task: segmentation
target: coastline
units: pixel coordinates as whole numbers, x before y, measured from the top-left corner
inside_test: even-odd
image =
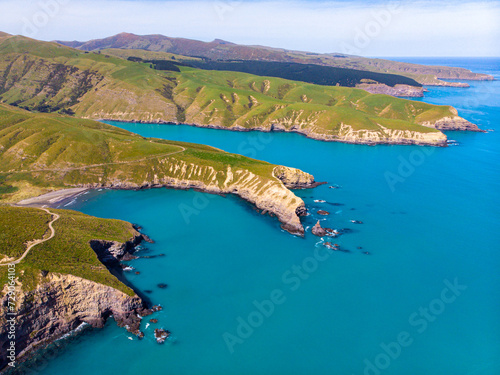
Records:
[[[69,202],[73,199],[89,190],[89,188],[79,187],[75,188],[72,188],[56,190],[51,192],[40,195],[36,197],[30,198],[25,199],[14,204],[15,206],[34,207],[48,207],[55,208],[58,206]]]
[[[101,122],[110,121],[124,123],[154,124],[163,125],[185,125],[200,128],[238,132],[253,132],[276,133],[295,133],[310,139],[328,142],[337,142],[341,143],[371,146],[380,145],[413,145],[424,146],[447,147],[447,136],[441,132],[436,132],[433,134],[441,135],[441,139],[434,142],[427,141],[422,141],[415,139],[399,139],[395,138],[375,139],[363,139],[359,138],[355,139],[345,137],[331,136],[308,132],[293,128],[289,130],[284,129],[284,127],[273,125],[269,128],[258,127],[250,129],[239,126],[227,127],[209,124],[203,125],[195,123],[177,122],[158,120],[147,121],[134,119],[128,119],[96,118],[85,117],[83,118]],[[478,130],[472,130],[478,132],[485,132],[478,128]],[[459,131],[462,129],[445,129]]]
[[[121,190],[132,190],[136,191],[157,188],[162,188],[178,190],[192,190],[205,193],[222,196],[229,194],[234,195],[251,205],[260,212],[269,214],[272,217],[276,217],[281,224],[281,228],[293,235],[304,237],[304,228],[299,219],[307,210],[302,200],[300,199],[293,211],[293,216],[291,212],[283,212],[283,207],[279,206],[273,207],[272,202],[260,201],[247,192],[227,191],[205,187],[194,184],[182,184],[178,185],[160,184],[151,183],[138,186],[126,185],[113,185],[83,186],[56,190],[36,197],[25,199],[12,205],[22,207],[40,207],[59,208],[64,209],[64,206],[71,202],[77,197],[89,191],[98,189]],[[311,189],[327,183],[314,181],[306,182],[284,183],[279,177],[273,176],[295,197],[291,190]]]

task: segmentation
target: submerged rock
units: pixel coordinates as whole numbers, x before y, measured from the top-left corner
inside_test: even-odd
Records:
[[[166,339],[171,335],[170,331],[162,329],[155,329],[154,332],[155,338],[157,342],[157,343],[162,344],[164,343]]]
[[[331,250],[338,251],[340,250],[340,245],[338,244],[333,244],[329,242],[325,242],[324,245],[326,247]]]

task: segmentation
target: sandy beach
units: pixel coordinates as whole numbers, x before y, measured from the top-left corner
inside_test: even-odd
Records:
[[[87,188],[71,188],[69,189],[64,189],[55,191],[41,195],[37,197],[26,199],[15,204],[18,206],[24,206],[47,207],[55,207],[60,205],[83,193],[89,189]]]

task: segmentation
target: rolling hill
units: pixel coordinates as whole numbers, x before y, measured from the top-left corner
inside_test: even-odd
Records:
[[[304,202],[287,188],[309,187],[314,186],[313,176],[296,169],[274,165],[202,145],[145,138],[112,126],[97,122],[52,114],[35,114],[0,103],[0,182],[4,193],[0,197],[4,201],[17,201],[53,190],[68,187],[108,187],[120,189],[135,189],[157,187],[168,187],[182,189],[195,188],[209,193],[224,194],[229,193],[237,195],[264,211],[276,216],[282,223],[283,228],[298,235],[305,233],[298,217],[304,209]]]
[[[212,60],[252,60],[303,63],[370,71],[382,73],[400,74],[416,80],[419,84],[448,86],[453,84],[439,79],[492,80],[492,76],[474,73],[469,70],[461,68],[436,66],[427,66],[380,59],[367,58],[336,53],[326,54],[313,53],[260,46],[252,46],[240,45],[220,40],[215,40],[211,42],[205,42],[181,38],[172,38],[161,35],[146,35],[142,36],[129,33],[121,33],[110,37],[83,42],[70,42],[58,41],[58,43],[65,44],[86,51],[92,51],[107,48],[134,49],[168,52],[186,56],[203,57]]]
[[[271,77],[264,77],[238,72],[204,70],[181,66],[178,72],[152,69],[149,63],[131,61],[97,52],[84,52],[54,43],[42,42],[23,37],[7,36],[0,39],[0,101],[32,111],[43,112],[58,112],[83,118],[129,121],[180,123],[234,130],[293,131],[321,140],[376,144],[381,143],[446,145],[446,136],[437,129],[479,130],[476,126],[459,117],[454,108],[404,100],[384,95],[375,95],[353,88],[323,86]]]

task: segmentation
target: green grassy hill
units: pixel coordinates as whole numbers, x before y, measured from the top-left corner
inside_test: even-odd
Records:
[[[38,284],[42,283],[47,271],[56,273],[69,274],[110,286],[132,296],[134,292],[109,273],[90,246],[89,241],[93,239],[112,241],[125,242],[129,240],[137,233],[130,223],[117,220],[102,219],[67,210],[52,210],[52,212],[59,214],[60,218],[53,225],[56,233],[54,237],[48,241],[34,247],[26,257],[16,265],[16,275],[25,292],[35,289]],[[49,230],[47,225],[52,216],[40,209],[8,206],[0,206],[0,258],[18,258],[26,249],[26,244],[31,241],[43,238]],[[2,285],[6,284],[9,269],[5,266],[0,266],[0,281]]]
[[[376,73],[371,71],[324,66],[312,64],[305,64],[282,62],[273,62],[249,60],[229,61],[209,61],[188,61],[190,66],[207,70],[236,71],[248,73],[261,76],[267,76],[276,77],[322,85],[334,86],[353,87],[367,81],[371,81],[387,85],[393,87],[398,84],[422,87],[419,83],[412,79],[400,75]]]
[[[87,53],[53,43],[41,42],[22,37],[3,37],[0,42],[0,101],[33,111],[66,113],[85,118],[133,121],[187,123],[202,126],[213,126],[235,130],[248,129],[297,131],[313,138],[360,143],[399,143],[442,144],[447,140],[444,135],[432,127],[456,117],[456,111],[450,106],[437,106],[380,95],[373,95],[361,90],[342,87],[330,87],[236,72],[211,71],[182,67],[180,73],[150,69],[150,64],[130,61],[100,53]]]
[[[0,184],[1,188],[0,200],[14,202],[56,189],[68,187],[109,187],[121,189],[134,189],[165,186],[182,189],[195,188],[208,192],[225,194],[230,193],[238,195],[256,206],[276,216],[290,232],[303,234],[303,229],[296,210],[304,206],[304,202],[285,187],[286,181],[274,176],[276,165],[225,152],[208,146],[148,138],[102,123],[53,114],[33,113],[0,103]],[[296,169],[283,167],[305,185],[314,182],[312,176]]]
[[[111,37],[83,42],[60,42],[83,50],[90,51],[107,48],[138,49],[167,52],[188,56],[203,57],[212,60],[252,60],[286,62],[313,64],[343,68],[365,70],[382,73],[400,74],[416,80],[422,84],[434,84],[443,85],[445,81],[441,81],[437,78],[451,79],[492,80],[492,76],[474,73],[469,70],[463,68],[436,66],[428,66],[416,64],[403,63],[389,60],[368,58],[337,53],[323,54],[289,50],[260,46],[251,46],[241,45],[219,40],[208,42],[179,38],[172,38],[161,35],[137,35],[129,33],[121,33]]]
[[[160,172],[173,178],[182,177],[194,166],[213,169],[215,175],[220,171],[226,171],[228,167],[235,169],[245,169],[267,180],[273,179],[272,172],[274,165],[223,151],[203,145],[144,138],[138,135],[103,123],[50,114],[36,114],[0,104],[0,173],[3,177],[3,184],[18,186],[21,190],[27,183],[39,193],[48,189],[68,186],[91,185],[104,185],[108,182],[119,181],[138,187],[144,182],[153,181]],[[196,178],[208,184],[212,182],[214,176],[197,174]],[[4,194],[4,198],[14,196],[16,200],[20,198],[20,191],[9,194]],[[186,166],[182,172],[179,168],[171,168],[172,162]],[[222,183],[225,177],[217,177],[215,183]],[[26,193],[33,196],[29,188]]]

